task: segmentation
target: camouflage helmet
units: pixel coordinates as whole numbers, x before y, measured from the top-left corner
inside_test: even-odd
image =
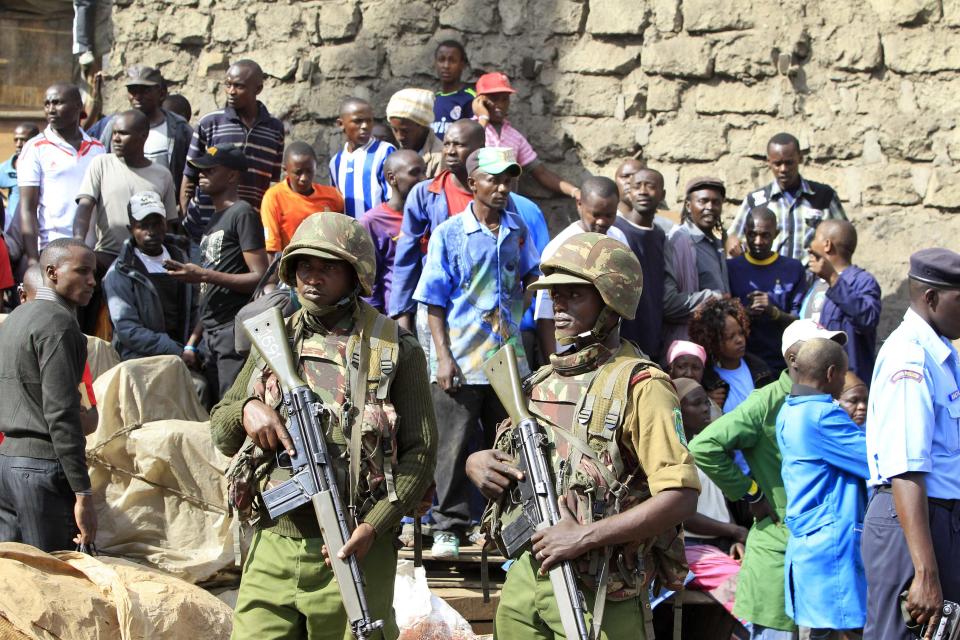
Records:
[[[630,248],[621,242],[602,234],[590,232],[575,235],[563,242],[554,254],[540,265],[544,275],[529,288],[536,290],[563,284],[592,284],[598,291],[605,304],[622,318],[629,320],[634,319],[642,291],[642,271],[639,261]]]
[[[292,287],[296,287],[295,266],[297,256],[310,256],[330,260],[347,261],[355,270],[362,294],[366,296],[371,295],[376,271],[375,249],[368,231],[356,220],[348,215],[337,213],[324,212],[311,214],[299,226],[293,235],[290,242],[283,252],[279,267],[279,276],[282,281]]]

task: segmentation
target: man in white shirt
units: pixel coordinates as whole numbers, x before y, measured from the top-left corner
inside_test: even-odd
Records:
[[[47,88],[43,106],[49,124],[42,133],[25,144],[18,160],[18,184],[21,196],[20,217],[24,249],[29,267],[38,262],[40,252],[51,240],[72,236],[76,205],[74,200],[87,168],[94,158],[104,153],[104,145],[86,134],[78,125],[83,106],[80,90],[74,85],[59,83]]]
[[[571,237],[580,233],[593,232],[607,235],[627,245],[626,238],[622,231],[613,226],[616,219],[619,201],[619,191],[615,182],[605,177],[591,176],[582,183],[577,203],[580,219],[570,224],[548,243],[541,255],[541,262],[549,259],[564,242]],[[537,339],[544,358],[556,352],[558,347],[554,334],[554,325],[553,304],[547,289],[537,291],[534,306],[534,316],[537,326]]]

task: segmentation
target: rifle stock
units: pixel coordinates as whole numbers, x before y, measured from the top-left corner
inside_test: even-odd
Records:
[[[526,406],[526,401],[524,397],[517,363],[516,352],[513,345],[508,344],[501,348],[489,359],[484,363],[483,367],[488,379],[514,425],[532,417]]]
[[[294,446],[294,455],[289,458],[294,476],[275,487],[262,492],[262,499],[272,519],[276,518],[308,502],[312,502],[353,635],[359,640],[363,640],[383,625],[383,621],[373,619],[368,608],[362,571],[354,554],[342,560],[336,556],[350,538],[353,528],[341,498],[331,457],[326,444],[321,415],[326,411],[315,394],[299,375],[287,337],[285,324],[278,308],[272,307],[242,323],[252,343],[279,381],[288,415],[287,428]]]
[[[251,343],[255,346],[266,363],[277,377],[282,388],[286,390],[291,390],[305,385],[304,381],[299,377],[287,340],[285,325],[280,309],[276,306],[271,308],[243,322],[243,326],[251,338]]]

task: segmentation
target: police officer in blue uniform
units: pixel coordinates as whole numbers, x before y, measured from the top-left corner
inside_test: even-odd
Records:
[[[908,640],[913,637],[900,615],[899,596],[907,589],[906,607],[915,621],[935,626],[944,599],[960,603],[960,361],[951,340],[960,339],[960,253],[935,247],[917,252],[910,257],[909,286],[910,306],[902,321],[880,350],[873,375],[866,425],[867,449],[872,495],[865,518],[862,550],[868,584],[868,609],[864,640]]]

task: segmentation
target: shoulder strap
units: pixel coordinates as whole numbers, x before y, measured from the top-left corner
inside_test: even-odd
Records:
[[[393,320],[378,312],[372,306],[360,301],[360,335],[348,343],[349,363],[348,361],[351,411],[351,426],[349,447],[351,499],[356,497],[359,484],[361,460],[361,422],[365,409],[370,379],[377,381],[376,396],[378,401],[385,401],[396,373],[399,356],[399,325]],[[392,456],[393,438],[381,435],[381,445],[384,449],[384,472],[388,497],[391,502],[397,502]]]
[[[361,423],[365,408],[367,393],[367,378],[369,366],[370,338],[374,318],[365,313],[360,313],[360,334],[351,335],[346,352],[348,356],[347,368],[349,373],[346,378],[350,387],[348,396],[349,410],[342,412],[350,424],[349,461],[350,482],[349,487],[351,508],[356,516],[356,499],[358,492],[361,462],[361,444],[362,436]]]

